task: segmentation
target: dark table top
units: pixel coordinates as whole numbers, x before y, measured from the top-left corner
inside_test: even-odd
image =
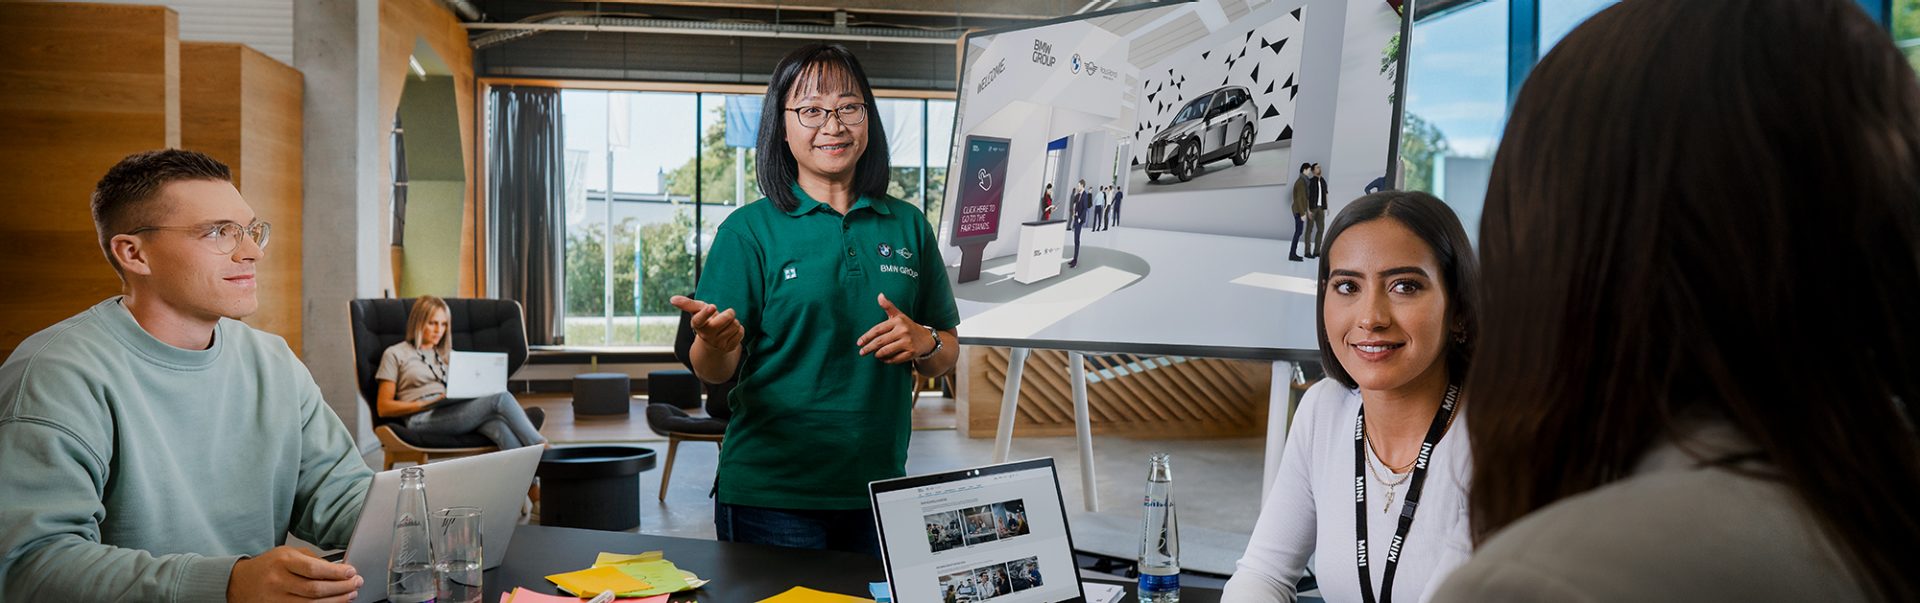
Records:
[[[678,567],[712,582],[697,590],[674,595],[673,601],[749,603],[779,594],[795,586],[863,597],[869,596],[868,583],[886,580],[880,559],[844,552],[809,550],[628,533],[526,525],[517,527],[502,566],[485,572],[485,603],[497,602],[501,593],[520,587],[548,594],[563,594],[544,576],[589,568],[600,551],[630,554],[659,550]],[[1188,588],[1182,592],[1182,603],[1217,603],[1219,591]],[[1101,581],[1126,586],[1126,602],[1137,602],[1131,582],[1123,580]]]

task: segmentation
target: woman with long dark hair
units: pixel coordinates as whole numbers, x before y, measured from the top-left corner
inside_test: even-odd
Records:
[[[1354,200],[1335,217],[1319,265],[1317,309],[1321,358],[1329,376],[1304,394],[1289,432],[1281,464],[1244,555],[1221,600],[1227,603],[1290,601],[1311,557],[1322,596],[1333,602],[1422,601],[1471,551],[1465,504],[1470,455],[1460,414],[1467,398],[1461,386],[1473,355],[1477,260],[1458,217],[1437,198],[1421,192],[1381,192]]]
[[[1439,600],[1920,601],[1920,452],[1913,408],[1920,396],[1920,152],[1920,92],[1912,69],[1882,31],[1850,0],[1630,0],[1600,12],[1565,38],[1532,72],[1513,109],[1492,173],[1482,228],[1485,322],[1470,378],[1474,477],[1470,500],[1477,555],[1444,586]]]
[[[696,338],[689,355],[698,376],[712,384],[739,378],[728,403],[732,411],[719,461],[715,521],[719,540],[880,554],[866,484],[903,475],[910,429],[913,375],[939,376],[957,362],[957,309],[931,227],[921,209],[886,195],[889,173],[886,138],[875,110],[876,100],[857,59],[842,45],[813,44],[790,53],[776,67],[766,93],[757,149],[758,185],[767,197],[733,212],[719,228],[694,299],[674,297],[675,306],[689,313]]]

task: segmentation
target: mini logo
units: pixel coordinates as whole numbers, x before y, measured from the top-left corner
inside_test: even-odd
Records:
[[[791,280],[797,277],[797,271],[795,267],[788,267],[784,269],[783,275],[785,280]]]
[[[986,169],[982,168],[977,171],[978,185],[982,190],[991,190],[992,182],[992,176]]]
[[[1082,64],[1081,58],[1078,54],[1074,54],[1071,58],[1071,71],[1076,74],[1080,73]]]
[[[898,252],[901,258],[906,259],[911,259],[913,256],[912,252],[908,249],[903,247],[901,247]]]
[[[893,254],[893,248],[889,244],[883,243],[878,244],[878,252],[881,257],[891,257]]]

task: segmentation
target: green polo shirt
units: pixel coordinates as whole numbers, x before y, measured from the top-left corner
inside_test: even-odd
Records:
[[[887,317],[876,301],[881,293],[915,322],[941,330],[956,328],[959,316],[931,226],[918,208],[897,199],[860,197],[844,216],[795,187],[800,204],[787,213],[765,198],[736,210],[718,229],[695,298],[735,312],[745,331],[739,380],[728,401],[732,412],[718,467],[718,499],[721,503],[788,509],[858,509],[870,506],[866,488],[868,481],[904,476],[911,422],[913,365],[887,365],[872,356],[859,356],[858,338]]]

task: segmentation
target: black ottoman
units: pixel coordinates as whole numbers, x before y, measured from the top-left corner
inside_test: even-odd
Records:
[[[701,407],[701,385],[699,379],[690,371],[683,369],[675,369],[649,372],[647,379],[648,402],[669,404],[682,409],[692,409]]]
[[[633,446],[591,445],[552,448],[544,452],[536,474],[541,478],[541,525],[615,531],[634,529],[640,525],[638,473],[655,468],[655,453],[651,449]]]
[[[630,378],[624,373],[587,373],[574,376],[573,384],[573,409],[576,416],[594,416],[625,415],[629,414],[630,398]]]

